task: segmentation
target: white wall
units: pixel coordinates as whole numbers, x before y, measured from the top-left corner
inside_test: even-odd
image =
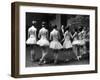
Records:
[[[0,80],[17,80],[17,79],[10,77],[11,60],[10,61],[11,57],[11,2],[16,1],[14,0],[0,0],[1,1],[0,4],[0,65],[1,63],[0,68]],[[68,75],[60,76],[44,77],[32,78],[28,78],[24,79],[26,78],[18,79],[19,80],[100,80],[100,59],[100,54],[98,54],[98,59],[99,57],[98,63],[99,71],[98,71],[99,73],[95,74],[89,74],[73,75]],[[100,5],[100,0],[15,0],[18,1],[28,1],[32,2],[47,3],[63,4],[66,4],[83,5],[94,6],[98,6],[99,8],[100,9],[99,3]],[[100,23],[98,26],[98,33],[100,29],[99,25],[100,27]],[[100,16],[98,16],[99,20],[98,22],[100,22]],[[98,41],[100,41],[100,37],[99,36]],[[100,10],[99,12],[98,14],[100,14]],[[99,52],[97,53],[100,53],[100,49]],[[99,32],[98,34],[100,34]],[[98,43],[99,45],[99,42]],[[100,48],[100,45],[99,46]]]

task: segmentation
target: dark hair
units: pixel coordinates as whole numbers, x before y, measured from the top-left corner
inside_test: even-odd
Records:
[[[42,21],[41,25],[42,23],[42,27],[45,27],[46,22],[44,21]]]
[[[57,29],[57,25],[56,25],[52,27],[55,29]]]
[[[42,27],[45,27],[45,25],[42,25]]]
[[[80,30],[78,31],[82,31],[83,27],[82,27],[78,29]]]
[[[69,27],[68,27],[66,28],[65,28],[64,32],[69,31]]]
[[[74,30],[77,32],[78,30],[75,28]]]

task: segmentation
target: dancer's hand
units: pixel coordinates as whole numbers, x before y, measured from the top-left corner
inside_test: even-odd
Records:
[[[61,28],[63,35],[64,33],[64,26],[62,24]]]

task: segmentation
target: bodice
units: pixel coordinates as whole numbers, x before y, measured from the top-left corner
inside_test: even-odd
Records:
[[[51,38],[54,40],[58,40],[59,36],[59,32],[55,29],[53,29],[50,34]]]
[[[37,29],[33,26],[29,28],[28,31],[29,37],[36,37],[36,33]]]
[[[43,27],[44,28],[41,28],[39,32],[39,36],[42,38],[47,38],[48,30],[47,29]]]
[[[68,31],[67,30],[64,34],[65,41],[66,40],[70,40],[70,35]]]

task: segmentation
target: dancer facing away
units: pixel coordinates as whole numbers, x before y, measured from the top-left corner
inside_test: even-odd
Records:
[[[37,44],[40,45],[40,46],[42,50],[42,56],[39,62],[39,64],[43,64],[42,63],[44,64],[46,62],[45,58],[48,52],[49,42],[47,39],[48,33],[48,31],[45,27],[45,22],[42,22],[42,27],[39,31],[38,37],[41,39],[37,41]]]
[[[53,51],[54,55],[54,64],[56,64],[58,59],[58,51],[63,48],[59,41],[58,40],[60,36],[59,35],[59,31],[57,30],[57,26],[55,25],[53,29],[50,33],[50,40],[52,40],[50,43],[50,47]]]
[[[82,55],[86,54],[87,52],[86,44],[87,40],[86,38],[87,34],[86,32],[86,28],[85,26],[82,30],[83,36],[82,38],[84,43],[83,46],[83,54]]]
[[[26,42],[27,45],[30,45],[31,50],[30,48],[30,53],[31,61],[34,61],[35,59],[35,51],[34,53],[36,46],[36,33],[37,29],[35,27],[36,21],[33,20],[32,22],[32,26],[28,29],[28,38]]]
[[[77,29],[74,29],[74,34],[72,35],[73,41],[72,43],[73,47],[73,51],[75,54],[77,58],[78,61],[79,59],[79,54],[78,56],[79,52],[79,49],[78,51],[79,45],[78,34]]]
[[[66,55],[69,56],[67,60],[66,58],[66,61],[70,61],[69,60],[71,56],[70,53],[72,53],[72,44],[70,39],[72,35],[71,34],[69,31],[69,28],[70,26],[67,27],[65,33],[64,32],[63,25],[62,28],[61,27],[64,37],[63,41],[64,39],[63,45],[63,49],[64,47],[67,51]]]
[[[86,54],[86,33],[85,28],[81,27],[79,30],[81,31],[78,33],[79,43],[79,58],[82,58],[82,55],[85,54]]]

